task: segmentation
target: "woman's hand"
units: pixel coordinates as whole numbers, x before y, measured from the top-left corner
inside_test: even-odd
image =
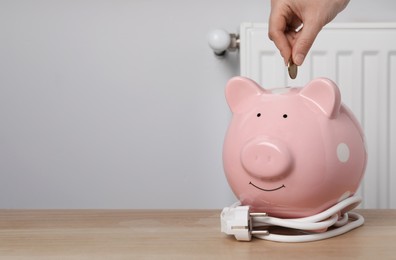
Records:
[[[335,18],[337,14],[341,12],[348,4],[350,0],[271,0],[271,10],[269,22],[269,37],[280,51],[286,65],[290,59],[297,65],[301,65],[303,62],[315,39],[318,34],[324,26]],[[302,29],[297,32],[295,31],[303,24]]]

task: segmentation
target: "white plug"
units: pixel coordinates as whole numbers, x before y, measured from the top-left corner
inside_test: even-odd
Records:
[[[229,235],[234,235],[237,240],[247,241],[251,241],[251,225],[249,213],[249,206],[239,206],[234,208],[227,207],[222,210],[221,217],[221,231]]]
[[[221,232],[222,232],[228,235],[234,235],[237,240],[242,241],[250,241],[252,238],[252,234],[268,235],[268,231],[264,230],[257,231],[253,231],[251,214],[249,211],[249,206],[238,206],[236,207],[226,207],[222,210],[221,215]],[[260,213],[260,216],[266,216],[266,213]]]

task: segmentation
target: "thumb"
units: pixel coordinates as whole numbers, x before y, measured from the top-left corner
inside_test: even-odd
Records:
[[[293,47],[293,61],[296,65],[300,66],[303,62],[311,47],[312,46],[315,39],[320,31],[322,27],[317,25],[312,26],[304,24],[303,28],[301,29],[300,34],[297,38],[295,43]]]

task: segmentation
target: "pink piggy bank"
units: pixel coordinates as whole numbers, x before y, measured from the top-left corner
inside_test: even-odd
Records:
[[[287,218],[304,217],[319,213],[354,194],[358,188],[365,170],[367,159],[363,131],[355,117],[348,108],[341,103],[340,91],[334,82],[328,79],[320,78],[311,81],[306,86],[268,90],[262,88],[252,80],[241,77],[235,77],[228,82],[226,88],[226,100],[233,114],[225,139],[223,150],[223,160],[225,173],[230,186],[242,205],[250,205],[252,212],[265,212],[273,216]]]

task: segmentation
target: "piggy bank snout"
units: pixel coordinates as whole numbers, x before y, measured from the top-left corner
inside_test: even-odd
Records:
[[[268,179],[279,178],[288,172],[288,171],[292,165],[292,157],[288,148],[285,144],[278,140],[270,140],[266,138],[255,138],[244,145],[241,152],[241,161],[243,166],[248,173],[252,176],[256,178],[264,179]]]

